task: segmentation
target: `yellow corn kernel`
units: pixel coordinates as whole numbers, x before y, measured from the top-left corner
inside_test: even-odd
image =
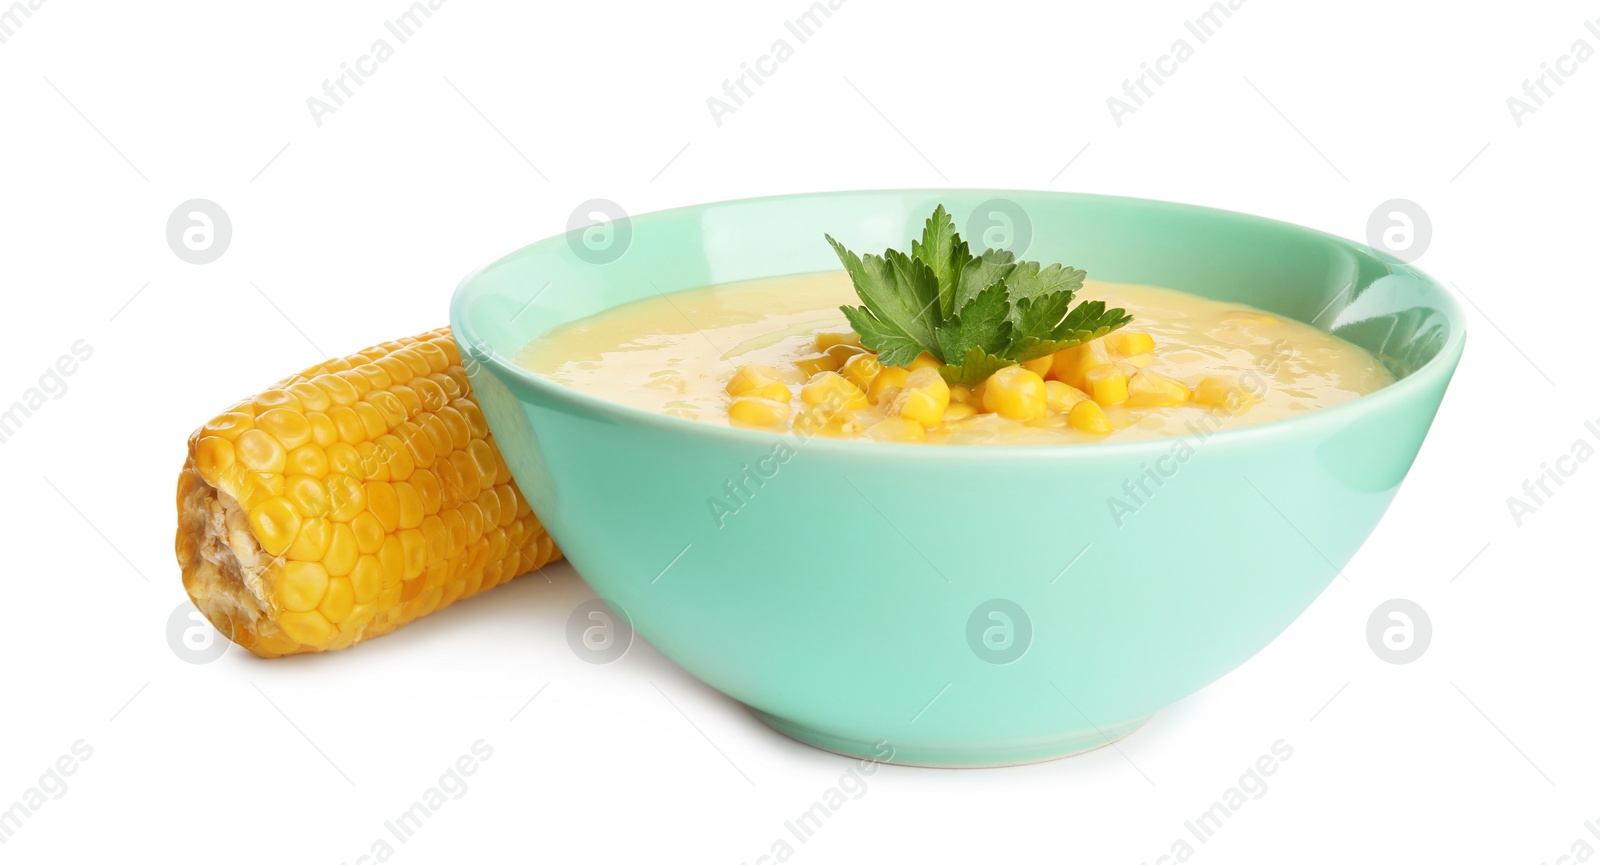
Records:
[[[1130,395],[1145,394],[1160,394],[1168,396],[1179,402],[1188,401],[1190,394],[1188,388],[1180,382],[1147,370],[1139,370],[1129,379],[1128,388]]]
[[[814,354],[807,355],[796,359],[795,364],[800,373],[807,378],[824,371],[836,371],[839,367],[839,363],[834,357],[819,352]]]
[[[1244,402],[1244,396],[1232,378],[1209,376],[1202,379],[1193,390],[1193,400],[1204,405],[1223,407],[1236,407]]]
[[[331,643],[337,632],[333,625],[325,617],[315,610],[301,612],[287,611],[279,615],[278,623],[281,633],[296,643],[303,645],[322,645]],[[285,654],[289,652],[275,652],[268,655]]]
[[[771,426],[783,423],[789,416],[791,408],[787,400],[781,401],[773,399],[753,396],[742,396],[734,399],[729,408],[729,417],[739,423],[757,426]]]
[[[947,424],[958,422],[976,416],[978,410],[968,403],[952,401],[945,410],[940,423]]]
[[[325,482],[327,490],[327,499],[330,509],[326,517],[335,522],[349,522],[364,512],[367,506],[366,491],[362,482],[347,474],[337,474],[328,476]]]
[[[841,368],[849,359],[857,355],[869,353],[866,349],[857,344],[841,343],[826,348],[822,353],[835,361],[835,369]]]
[[[349,577],[355,602],[359,604],[369,604],[377,599],[382,588],[383,572],[378,558],[373,555],[362,555]]]
[[[1200,384],[1195,385],[1194,400],[1204,406],[1226,406],[1228,394],[1234,392],[1234,381],[1217,376],[1207,376],[1200,380]]]
[[[256,428],[267,433],[277,440],[287,450],[292,450],[311,440],[311,430],[310,425],[303,412],[286,408],[279,408],[263,412],[256,419]]]
[[[237,439],[243,432],[255,427],[255,414],[245,411],[228,411],[219,415],[203,427],[203,433],[209,437],[214,437],[231,442]]]
[[[285,553],[299,534],[302,518],[298,509],[287,499],[280,496],[270,498],[251,508],[249,514],[249,525],[263,550],[270,556],[279,556]]]
[[[329,576],[324,567],[316,562],[287,562],[283,566],[274,585],[274,596],[278,604],[285,609],[300,612],[315,609],[320,602],[328,586]]]
[[[894,415],[913,420],[925,427],[936,426],[943,422],[943,415],[948,406],[948,397],[941,399],[938,393],[929,389],[914,388],[902,388],[891,403],[890,412]]]
[[[803,437],[815,435],[844,436],[852,436],[861,433],[862,424],[852,411],[833,407],[826,404],[803,404],[796,413],[792,425],[793,432]]]
[[[348,524],[332,523],[331,528],[331,535],[327,550],[322,562],[331,577],[346,577],[353,570],[360,556],[358,545],[353,529]]]
[[[939,367],[909,368],[905,386],[912,388],[932,388],[943,393],[948,396],[950,390],[949,386],[939,372]]]
[[[1104,365],[1088,370],[1085,374],[1085,390],[1095,402],[1103,406],[1115,405],[1126,401],[1129,395],[1127,375],[1112,365]]]
[[[217,483],[224,474],[234,470],[236,463],[234,446],[232,442],[219,436],[204,438],[196,450],[196,462],[198,471],[208,483]]]
[[[287,559],[308,562],[319,562],[326,556],[332,537],[332,523],[320,516],[308,516],[302,522],[301,529],[286,554]]]
[[[1103,339],[1107,342],[1110,349],[1125,357],[1153,352],[1154,346],[1154,340],[1147,332],[1119,330],[1106,335]]]
[[[287,451],[279,441],[264,430],[258,428],[243,432],[235,443],[235,450],[238,461],[248,470],[261,473],[282,473],[286,465]]]
[[[428,612],[542,566],[560,555],[507,472],[470,389],[450,331],[440,329],[320,364],[230,408],[192,434],[179,482],[177,552],[186,590],[198,609],[226,635],[253,653],[266,657],[337,649],[384,634]],[[436,582],[423,592],[423,573]]]
[[[327,489],[319,479],[308,475],[291,474],[285,477],[285,495],[296,508],[297,512],[318,517],[326,516],[329,510]]]
[[[924,367],[909,371],[906,382],[890,404],[889,415],[910,418],[925,427],[934,427],[942,422],[944,411],[948,408],[950,389],[936,368]]]
[[[825,371],[814,376],[801,388],[801,400],[809,405],[824,406],[834,411],[861,408],[868,405],[867,397],[857,386],[838,373]]]
[[[350,581],[346,578],[330,579],[327,590],[317,608],[319,612],[333,624],[337,624],[348,618],[354,608],[354,593]]]
[[[818,352],[824,352],[833,346],[842,344],[860,346],[860,337],[852,330],[847,330],[841,331],[826,331],[818,332],[814,338],[814,346]]]
[[[905,417],[887,417],[864,430],[867,437],[883,441],[908,442],[919,442],[926,439],[926,431],[922,424]]]
[[[786,403],[792,398],[792,394],[788,387],[780,382],[746,390],[739,394],[740,397],[750,397],[761,398]]]
[[[313,443],[309,443],[290,451],[287,458],[285,473],[289,475],[304,475],[319,479],[327,477],[329,466],[325,449]],[[206,441],[223,441],[209,439]]]
[[[1106,345],[1101,338],[1062,350],[1055,354],[1051,372],[1055,379],[1086,391],[1085,375],[1089,370],[1099,366],[1110,364],[1112,360]]]
[[[1034,373],[1042,378],[1046,376],[1052,368],[1054,359],[1054,353],[1021,362],[1022,368]]]
[[[375,515],[368,511],[363,511],[354,518],[349,524],[357,546],[358,553],[365,556],[377,553],[381,546],[385,535],[385,531],[382,524]]]
[[[1043,415],[1047,410],[1047,391],[1044,380],[1036,373],[1020,366],[1010,366],[995,372],[984,382],[983,407],[985,411],[998,414],[1011,419],[1025,421]]]
[[[873,379],[867,393],[870,402],[876,405],[884,403],[889,391],[903,387],[909,374],[908,370],[899,367],[885,366],[880,365],[880,369],[878,373]]]
[[[961,385],[950,386],[950,399],[952,404],[961,403],[971,404],[975,407],[981,407],[981,400],[974,401],[972,388]]]
[[[1047,409],[1052,412],[1067,412],[1076,404],[1089,398],[1088,394],[1072,386],[1059,381],[1052,380],[1045,382],[1047,401]]]
[[[875,354],[863,353],[851,357],[844,362],[840,371],[848,380],[864,392],[868,392],[874,380],[883,369]]]
[[[744,364],[737,369],[726,385],[726,392],[733,396],[740,396],[750,391],[776,384],[783,385],[781,373],[773,367],[757,364]],[[419,460],[419,462],[431,462],[431,460]]]
[[[420,525],[426,513],[423,499],[416,485],[410,482],[399,482],[392,485],[399,503],[399,526],[402,530],[407,529],[414,529]]]
[[[1074,405],[1067,414],[1068,421],[1073,428],[1085,432],[1096,434],[1106,434],[1112,431],[1111,425],[1101,406],[1093,400],[1083,400]]]
[[[937,370],[943,364],[935,357],[931,353],[923,352],[916,357],[907,367],[908,370],[915,371],[923,369],[933,369]]]
[[[304,408],[297,396],[280,387],[274,387],[257,395],[252,402],[252,406],[255,410],[257,415],[277,407]]]

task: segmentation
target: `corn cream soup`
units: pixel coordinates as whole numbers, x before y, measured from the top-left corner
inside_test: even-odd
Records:
[[[839,307],[859,302],[849,278],[841,271],[726,284],[647,298],[554,329],[524,347],[518,362],[550,380],[617,403],[703,422],[809,435],[952,444],[1039,444],[1137,440],[1248,426],[1336,405],[1378,389],[1395,380],[1377,359],[1360,348],[1307,325],[1246,307],[1163,288],[1088,280],[1078,296],[1128,310],[1132,323],[1090,342],[998,371],[974,387],[949,386],[938,374],[938,361],[925,353],[906,368],[883,366],[851,330]]]

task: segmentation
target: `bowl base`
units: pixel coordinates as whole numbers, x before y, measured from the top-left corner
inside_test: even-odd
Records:
[[[1056,740],[1021,745],[985,746],[912,747],[896,746],[884,740],[872,742],[841,737],[786,720],[747,706],[756,717],[775,730],[801,743],[836,754],[880,763],[935,768],[991,768],[1044,762],[1081,754],[1114,744],[1141,728],[1152,716]]]

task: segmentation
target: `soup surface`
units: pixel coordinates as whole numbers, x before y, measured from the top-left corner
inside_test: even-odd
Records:
[[[860,303],[846,273],[828,272],[720,285],[647,298],[556,328],[527,345],[517,359],[525,367],[557,383],[627,406],[717,424],[951,444],[1039,444],[1130,440],[1201,433],[1256,424],[1336,405],[1391,384],[1394,377],[1365,350],[1307,325],[1250,308],[1158,287],[1088,280],[1078,296],[1125,308],[1134,318],[1125,328],[1077,349],[1027,364],[1050,382],[1049,408],[1020,419],[984,406],[982,388],[949,388],[948,407],[911,438],[902,435],[900,388],[872,388],[870,377],[851,376],[861,389],[848,404],[832,403],[824,417],[806,412],[817,390],[806,383],[849,359],[849,348],[819,356],[819,348],[855,340],[839,307]],[[729,384],[744,367],[768,370],[784,387],[762,390],[757,413],[735,408]],[[1080,414],[1103,414],[1105,423],[1077,423]],[[1091,400],[1094,405],[1073,414],[1075,404]]]

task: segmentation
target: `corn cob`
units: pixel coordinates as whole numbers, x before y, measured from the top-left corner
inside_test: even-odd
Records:
[[[178,522],[176,549],[185,588],[196,606],[223,634],[260,657],[340,649],[380,635],[561,556],[514,482],[478,407],[447,327],[316,365],[221,413],[191,435],[177,490]]]

